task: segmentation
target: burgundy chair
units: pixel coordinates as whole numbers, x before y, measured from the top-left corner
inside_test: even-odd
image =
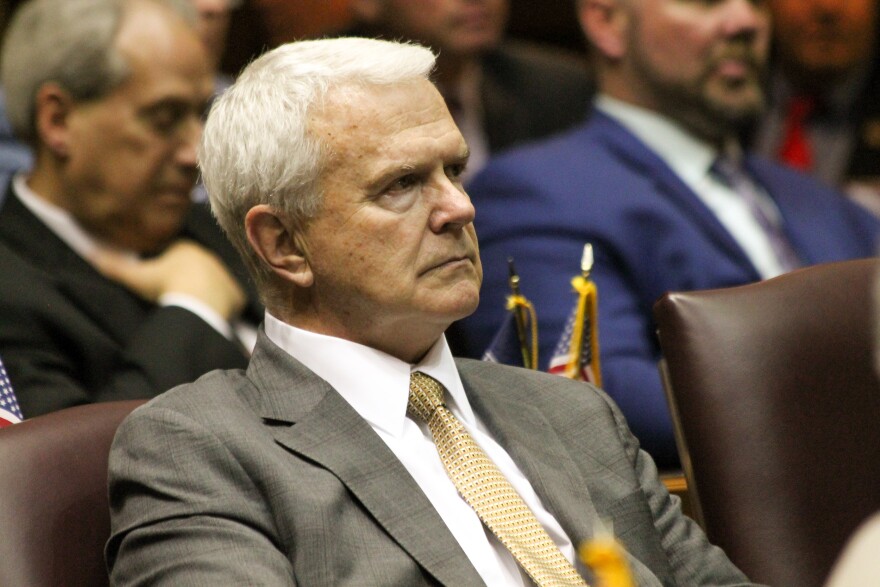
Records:
[[[858,524],[880,509],[880,382],[875,370],[875,307],[872,289],[880,271],[880,259],[867,259],[814,266],[759,283],[725,289],[667,294],[653,307],[664,359],[666,386],[686,475],[700,520],[708,534],[752,580],[780,587],[817,587],[823,584],[838,554]]]
[[[109,536],[109,515],[107,491],[107,471],[109,447],[118,425],[143,399],[78,406],[30,419],[0,430],[0,584],[4,587],[71,587],[108,585],[108,579],[103,556],[104,545]]]

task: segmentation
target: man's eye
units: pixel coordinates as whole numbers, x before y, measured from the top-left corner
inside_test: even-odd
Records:
[[[186,110],[177,108],[163,108],[151,112],[148,117],[149,124],[158,132],[164,134],[172,134],[184,119],[186,115]]]
[[[446,171],[447,177],[453,180],[460,180],[465,171],[466,167],[467,166],[463,163],[446,166]]]
[[[414,174],[409,174],[399,178],[392,183],[389,187],[388,191],[392,192],[399,191],[403,191],[408,189],[417,184],[418,178]]]

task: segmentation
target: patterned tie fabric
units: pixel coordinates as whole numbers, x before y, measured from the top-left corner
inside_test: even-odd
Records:
[[[767,236],[774,253],[784,271],[790,271],[801,266],[801,261],[779,223],[770,217],[761,204],[757,188],[740,164],[726,156],[721,156],[712,164],[711,172],[743,199],[755,219]]]
[[[521,567],[539,587],[586,586],[585,582],[555,544],[521,498],[500,471],[473,439],[460,422],[443,404],[444,389],[439,382],[419,371],[411,374],[408,412],[411,416],[427,423],[446,471],[461,495],[485,524],[511,553]]]

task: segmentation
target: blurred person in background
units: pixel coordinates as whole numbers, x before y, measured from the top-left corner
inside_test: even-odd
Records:
[[[31,154],[25,145],[15,138],[11,127],[5,116],[5,99],[1,88],[0,90],[0,185],[5,185],[12,173],[20,169],[29,168],[31,164]],[[1,0],[0,5],[0,43],[2,40],[8,19],[12,11],[10,4],[7,0]],[[2,195],[0,195],[0,202],[2,202]]]
[[[11,125],[35,155],[33,171],[15,175],[0,208],[0,244],[6,246],[0,290],[0,351],[26,417],[81,403],[153,396],[178,383],[189,381],[214,368],[244,366],[262,313],[240,261],[204,206],[192,204],[191,191],[197,177],[196,148],[202,132],[204,111],[214,92],[212,66],[196,30],[197,16],[190,0],[31,0],[22,5],[11,21],[3,47],[2,77]]]
[[[232,11],[241,5],[242,0],[191,0],[198,14],[198,31],[204,42],[215,78],[215,92],[220,93],[232,83],[232,77],[220,72],[220,65],[226,46]],[[5,97],[0,89],[0,181],[5,182],[14,171],[30,169],[33,163],[32,155],[28,147],[16,137],[6,115]],[[194,193],[194,197],[201,202],[206,198],[201,188]],[[2,9],[8,10],[4,2]]]
[[[215,73],[215,85],[216,93],[220,93],[233,82],[232,78],[220,71],[220,66],[227,44],[232,11],[240,7],[242,0],[192,0],[199,17],[199,33],[205,45],[212,69]]]
[[[558,132],[582,121],[588,109],[592,88],[585,63],[563,51],[546,49],[533,44],[513,43],[504,40],[509,8],[509,0],[434,0],[419,2],[408,0],[349,0],[356,34],[394,40],[411,40],[433,48],[438,54],[435,80],[467,142],[471,153],[465,180],[473,176],[485,163],[491,154],[518,144]]]
[[[811,173],[829,185],[838,186],[859,202],[880,216],[880,62],[878,58],[878,0],[769,0],[768,5],[773,17],[773,45],[768,110],[755,129],[752,140],[758,152],[798,169]]]
[[[651,306],[664,292],[716,288],[758,281],[803,265],[873,255],[880,230],[878,219],[812,178],[740,150],[740,134],[758,119],[765,103],[762,82],[768,54],[771,18],[766,3],[744,0],[685,2],[678,0],[579,0],[580,22],[594,53],[599,94],[588,122],[561,136],[496,157],[471,184],[469,191],[479,213],[475,223],[480,239],[484,270],[483,299],[475,314],[454,326],[472,346],[467,355],[480,357],[506,316],[504,302],[509,292],[506,258],[514,257],[523,294],[534,303],[539,323],[541,368],[547,368],[575,305],[570,280],[578,273],[584,243],[592,243],[595,259],[592,276],[598,289],[598,322],[603,386],[621,408],[640,442],[662,467],[675,468],[679,463],[670,417],[658,369],[660,352]]]

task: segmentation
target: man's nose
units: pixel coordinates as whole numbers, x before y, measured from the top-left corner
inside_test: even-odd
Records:
[[[459,182],[451,180],[445,177],[438,187],[438,200],[431,216],[431,229],[435,232],[440,232],[451,229],[459,229],[474,221],[475,209],[469,197]]]
[[[769,17],[766,9],[759,6],[755,0],[727,0],[724,10],[724,18],[723,25],[725,33],[729,36],[736,36],[746,34],[752,35],[762,27],[767,25]]]
[[[178,164],[193,167],[197,165],[197,158],[198,146],[204,126],[203,121],[198,117],[193,117],[181,126],[180,133],[180,141],[175,154]]]

